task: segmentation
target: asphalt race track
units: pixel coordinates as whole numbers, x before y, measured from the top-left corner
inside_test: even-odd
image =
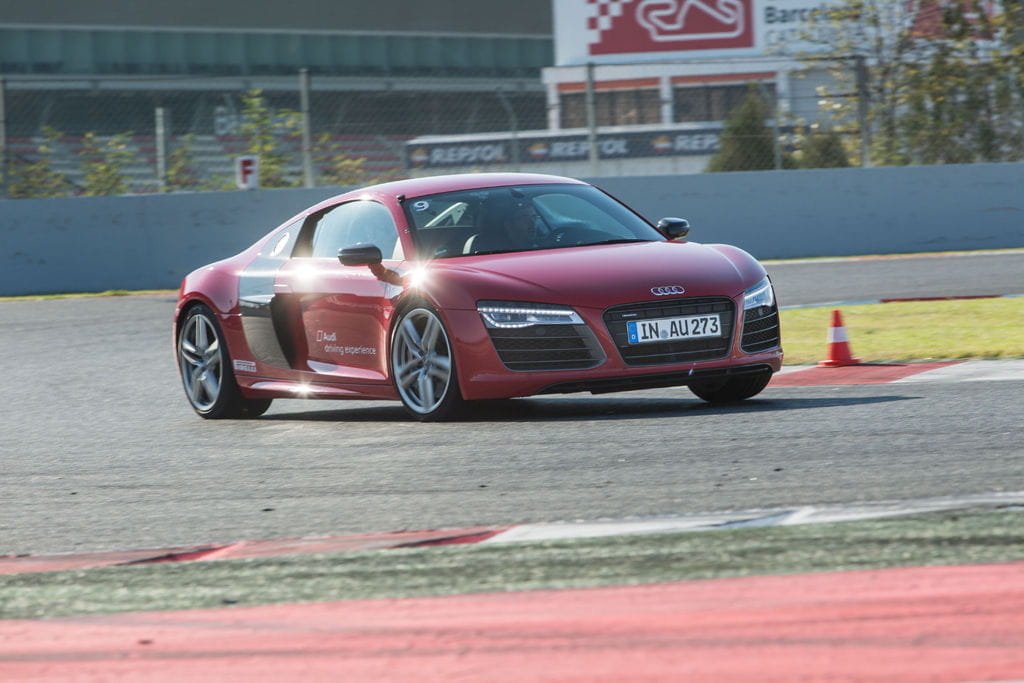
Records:
[[[1017,252],[958,254],[949,255],[937,254],[918,257],[884,257],[880,258],[773,262],[766,265],[775,283],[781,305],[804,305],[832,302],[918,297],[977,296],[1024,294],[1024,254]]]
[[[483,406],[470,421],[425,426],[407,420],[397,403],[278,401],[262,420],[212,423],[195,417],[181,393],[171,348],[170,325],[173,295],[0,303],[0,356],[4,375],[0,399],[0,554],[60,552],[183,545],[251,539],[564,520],[686,514],[705,511],[915,498],[1024,490],[1020,428],[1022,381],[772,388],[738,408],[711,408],[681,388],[592,397],[585,394],[506,401]],[[1024,252],[1006,254],[770,264],[784,305],[886,298],[1024,293]]]

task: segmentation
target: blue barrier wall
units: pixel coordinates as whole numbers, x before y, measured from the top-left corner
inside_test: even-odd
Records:
[[[677,215],[691,220],[693,241],[734,243],[762,259],[1024,247],[1024,163],[715,174],[597,179],[596,183],[652,219]],[[195,268],[237,252],[306,207],[339,191],[335,188],[114,197],[0,201],[0,295],[133,289],[176,288],[184,274]]]

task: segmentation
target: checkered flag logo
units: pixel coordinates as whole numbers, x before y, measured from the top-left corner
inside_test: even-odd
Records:
[[[600,41],[602,31],[610,30],[615,19],[623,15],[626,6],[634,0],[587,0],[587,30],[589,42],[594,43]]]

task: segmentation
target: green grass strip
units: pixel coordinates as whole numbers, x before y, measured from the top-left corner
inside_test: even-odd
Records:
[[[0,302],[13,301],[36,301],[66,299],[97,298],[98,297],[118,297],[142,295],[177,295],[177,290],[107,290],[102,292],[80,293],[38,294],[4,297],[0,297]]]
[[[325,555],[303,555],[253,559],[161,564],[0,576],[0,618],[30,618],[124,612],[304,602],[644,584],[694,579],[912,566],[1004,562],[1024,559],[1024,509],[1009,508],[940,513],[860,522],[617,537],[547,542],[422,548]]]
[[[853,355],[867,362],[881,362],[938,359],[983,359],[1024,357],[1024,297],[941,301],[901,302],[840,307]],[[786,364],[812,363],[823,359],[827,350],[827,337],[831,319],[831,308],[786,309],[780,313]]]

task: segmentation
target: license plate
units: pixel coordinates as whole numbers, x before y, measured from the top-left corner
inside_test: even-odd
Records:
[[[719,315],[698,315],[646,320],[631,321],[627,323],[628,340],[630,344],[636,344],[671,341],[696,338],[721,336],[722,332]]]

